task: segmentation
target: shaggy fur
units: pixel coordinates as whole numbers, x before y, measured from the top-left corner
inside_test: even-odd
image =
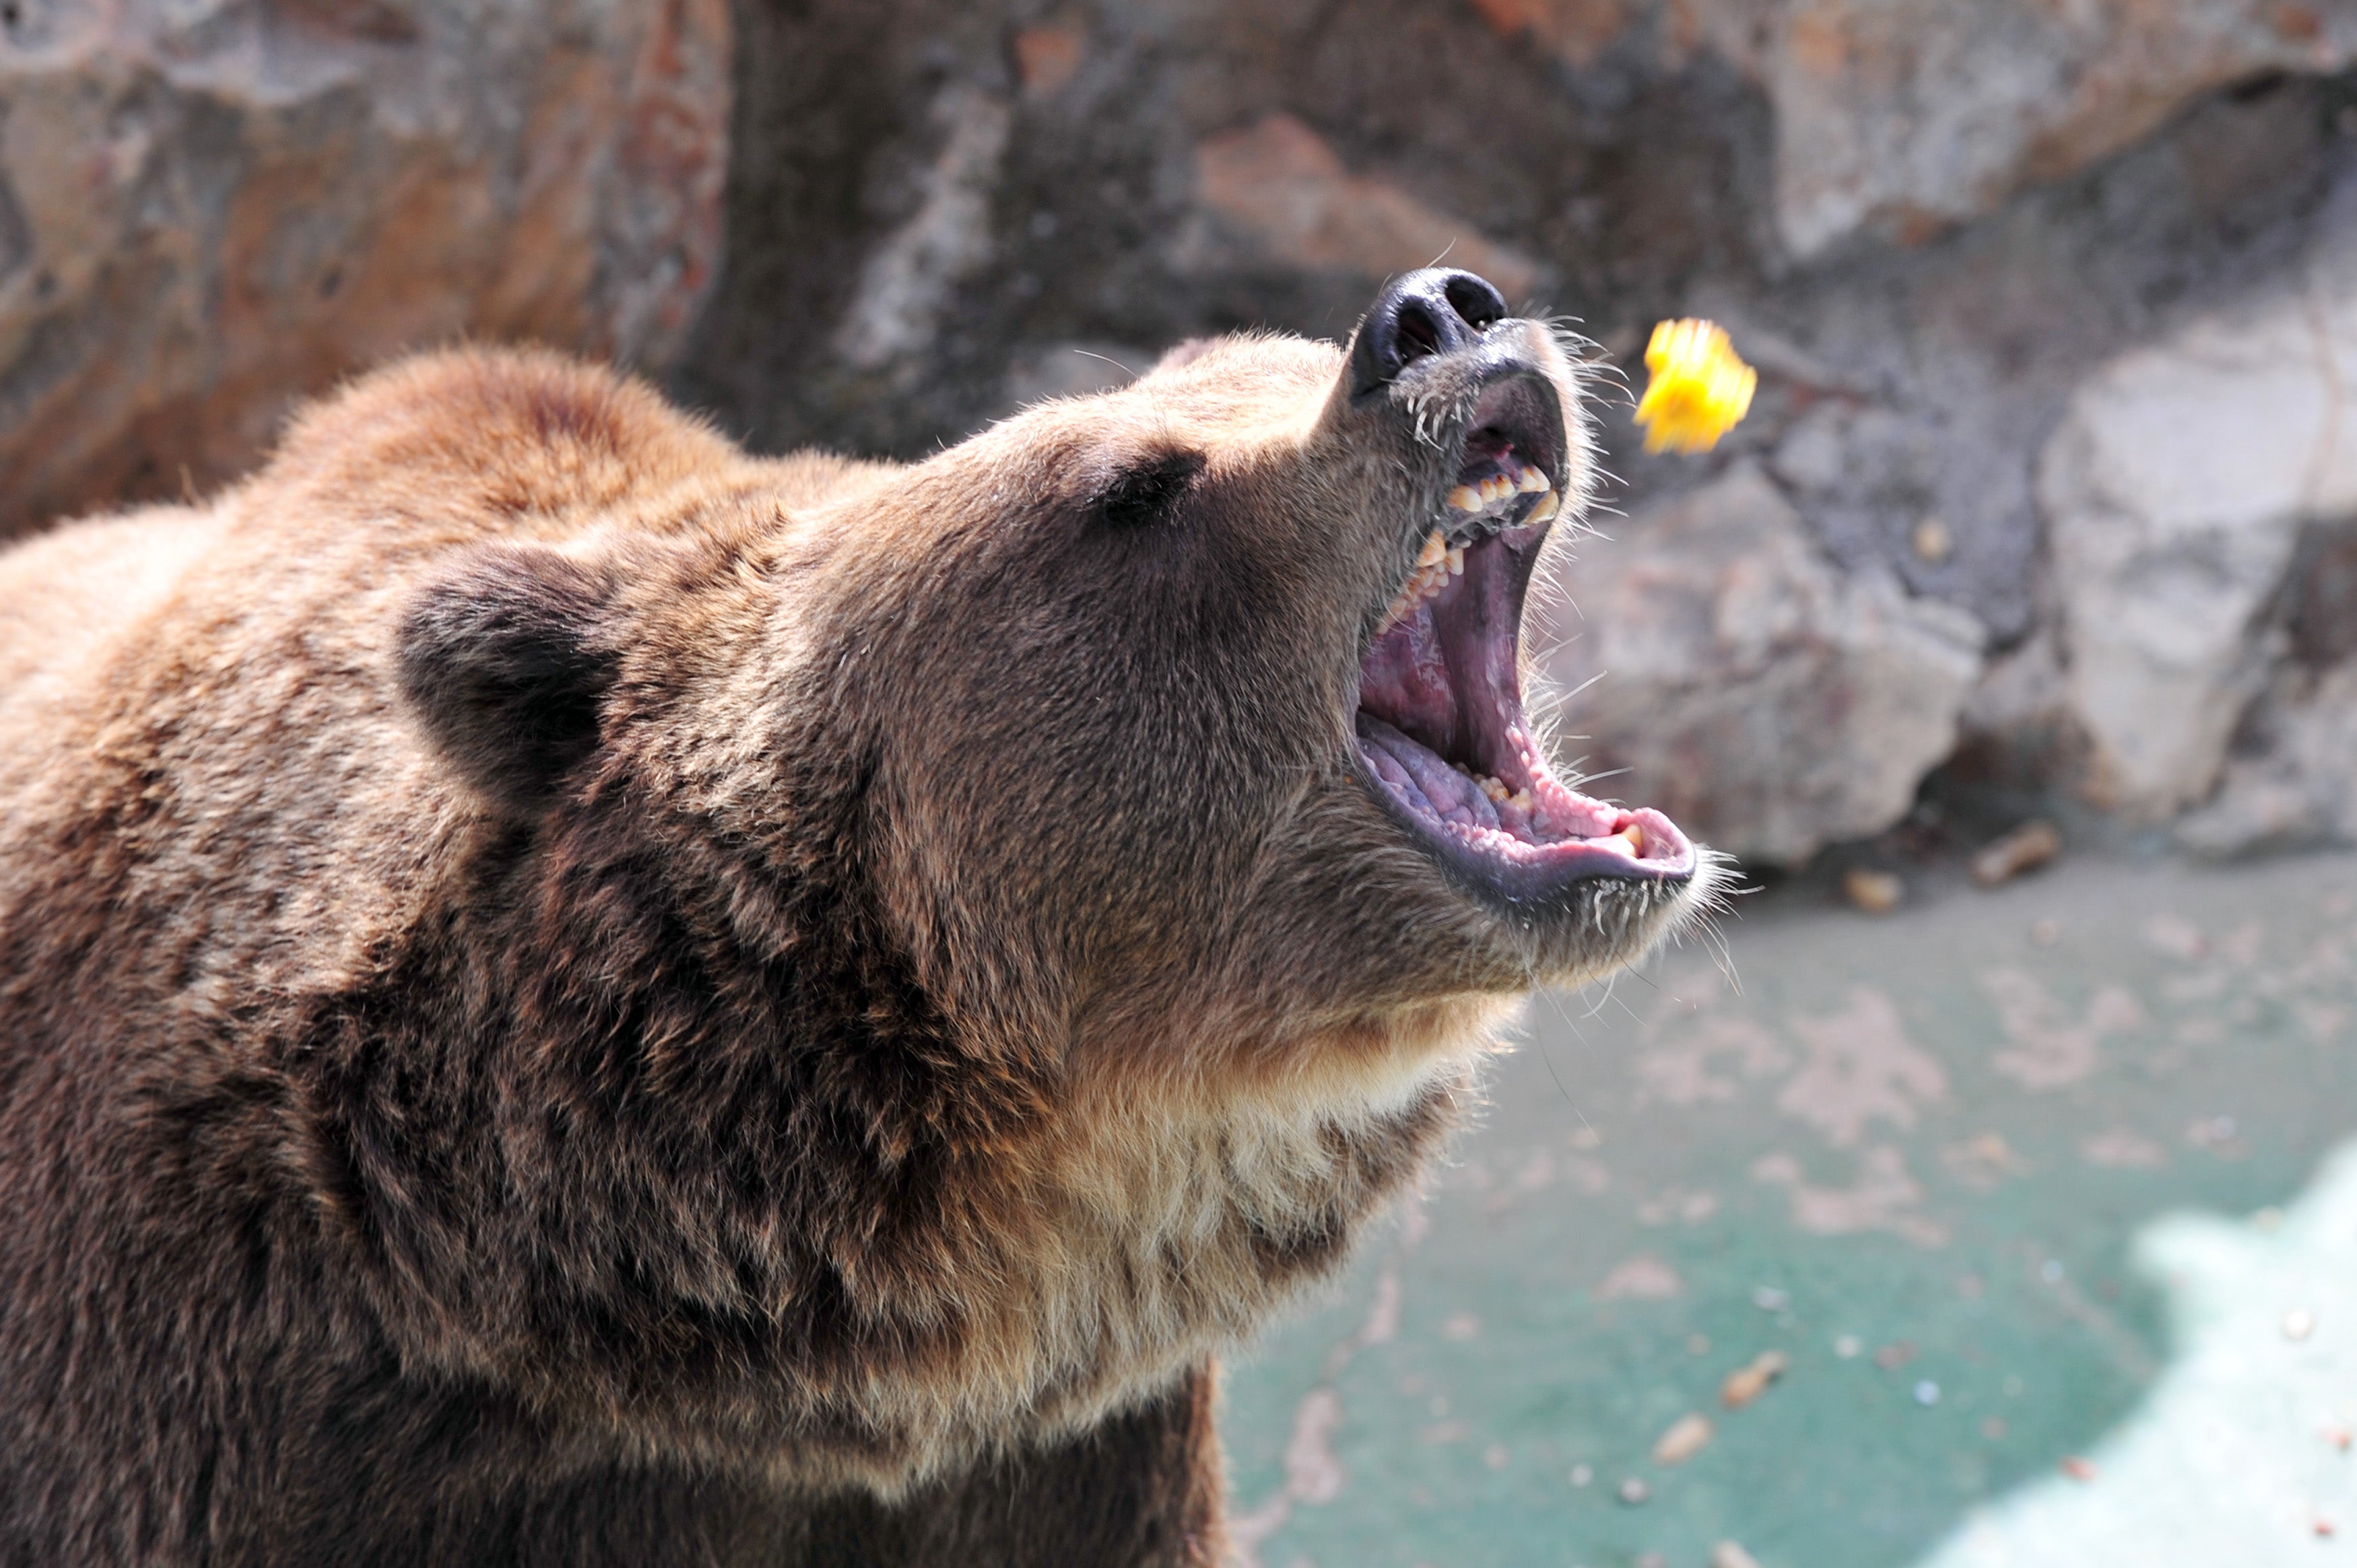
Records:
[[[1201,346],[1123,392],[1038,408],[915,467],[747,456],[630,381],[544,355],[462,352],[406,362],[310,409],[264,470],[211,504],[81,524],[0,554],[0,1549],[5,1564],[1210,1563],[1220,1542],[1208,1359],[1337,1262],[1356,1225],[1413,1177],[1460,1107],[1472,1063],[1534,980],[1587,980],[1632,958],[1699,897],[1701,886],[1596,880],[1548,907],[1505,908],[1455,884],[1383,814],[1351,749],[1357,660],[1446,485],[1447,365],[1427,367],[1417,399],[1352,397],[1332,346],[1251,338]],[[1564,394],[1577,408],[1572,368],[1543,328],[1508,322]]]

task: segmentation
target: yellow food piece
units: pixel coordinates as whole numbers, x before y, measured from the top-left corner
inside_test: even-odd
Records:
[[[1757,372],[1736,355],[1726,331],[1708,320],[1686,318],[1659,322],[1652,336],[1645,356],[1650,380],[1635,416],[1646,431],[1645,450],[1707,451],[1748,413],[1757,384]]]

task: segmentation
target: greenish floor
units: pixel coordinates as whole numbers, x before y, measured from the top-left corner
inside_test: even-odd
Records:
[[[1230,1367],[1225,1419],[1237,1536],[1260,1568],[1585,1564],[1587,1568],[1704,1568],[1727,1541],[1765,1568],[2357,1563],[2357,1165],[2328,1162],[2357,1121],[2357,857],[2221,869],[2082,860],[1990,894],[1958,886],[1879,920],[1797,890],[1755,900],[1725,931],[1740,991],[1710,950],[1689,946],[1601,993],[1541,998],[1522,1049],[1497,1064],[1489,1113],[1413,1212],[1371,1245],[1344,1283]],[[1721,1405],[1722,1380],[1769,1349],[1789,1356],[1789,1371],[1746,1408]],[[1710,1420],[1711,1438],[1682,1464],[1653,1458],[1656,1441],[1689,1412]]]

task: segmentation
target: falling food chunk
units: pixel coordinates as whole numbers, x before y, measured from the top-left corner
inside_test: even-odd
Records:
[[[1635,415],[1645,430],[1645,450],[1691,453],[1709,450],[1748,413],[1757,384],[1757,372],[1736,355],[1726,332],[1711,321],[1689,318],[1661,321],[1653,330],[1645,356],[1650,380]]]
[[[2295,1308],[2286,1313],[2281,1321],[2281,1330],[2285,1338],[2297,1342],[2307,1339],[2314,1330],[2316,1324],[2316,1315],[2307,1308]]]
[[[1707,1445],[1715,1434],[1715,1428],[1708,1418],[1697,1412],[1690,1412],[1677,1419],[1658,1439],[1652,1452],[1653,1462],[1666,1466],[1683,1464]]]
[[[2092,1461],[2073,1455],[2060,1461],[2060,1468],[2062,1474],[2073,1480],[2083,1483],[2092,1482],[2097,1477],[2097,1467]]]
[[[1760,1564],[1744,1547],[1732,1541],[1720,1541],[1713,1546],[1709,1561],[1709,1568],[1760,1568]]]
[[[1649,1499],[1651,1493],[1649,1485],[1640,1477],[1631,1477],[1623,1480],[1617,1489],[1617,1496],[1622,1504],[1633,1507],[1641,1505]]]
[[[1739,1410],[1753,1402],[1790,1368],[1791,1359],[1785,1351],[1771,1349],[1762,1353],[1747,1365],[1729,1374],[1723,1383],[1720,1392],[1721,1402],[1727,1410]]]
[[[1994,886],[2055,859],[2064,847],[2059,829],[2045,820],[2031,820],[1993,842],[1974,855],[1968,867],[1974,879],[1984,886]]]

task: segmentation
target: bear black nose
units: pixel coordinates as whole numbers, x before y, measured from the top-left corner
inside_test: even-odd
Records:
[[[1470,343],[1484,329],[1508,313],[1500,291],[1478,275],[1461,270],[1429,268],[1408,273],[1394,280],[1380,295],[1360,326],[1352,355],[1354,391],[1363,394],[1389,382],[1408,365],[1426,356],[1450,351]]]

